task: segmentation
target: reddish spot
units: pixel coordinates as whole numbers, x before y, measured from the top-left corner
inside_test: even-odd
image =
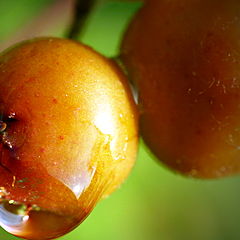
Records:
[[[33,78],[29,78],[26,82],[27,83],[36,81],[35,80],[35,78],[31,77]]]
[[[53,98],[52,102],[55,104],[59,103],[57,102],[59,101],[55,98]]]
[[[44,153],[45,152],[45,148],[41,147],[40,150],[40,152]]]
[[[59,138],[61,140],[65,139],[64,138],[64,136],[60,135]]]

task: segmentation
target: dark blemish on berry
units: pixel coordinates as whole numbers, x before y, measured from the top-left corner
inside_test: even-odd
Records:
[[[61,140],[64,140],[64,136],[60,135],[62,136],[59,136],[60,141]]]
[[[52,102],[55,104],[59,103],[57,102],[59,101],[55,98],[53,98]]]

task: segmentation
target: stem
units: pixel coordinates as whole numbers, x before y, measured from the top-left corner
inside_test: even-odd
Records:
[[[73,16],[73,20],[69,31],[67,35],[67,38],[73,39],[77,40],[83,29],[83,27],[88,16],[90,12],[96,1],[97,0],[76,0],[76,2]]]

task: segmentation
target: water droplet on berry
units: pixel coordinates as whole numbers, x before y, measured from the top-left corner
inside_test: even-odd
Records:
[[[13,235],[33,240],[34,239],[52,239],[58,237],[71,230],[73,226],[75,226],[80,222],[76,218],[69,216],[65,216],[48,211],[43,210],[36,205],[27,206],[27,205],[16,202],[13,200],[1,200],[0,207],[0,226]]]

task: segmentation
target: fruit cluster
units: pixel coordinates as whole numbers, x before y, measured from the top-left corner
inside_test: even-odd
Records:
[[[138,111],[132,96],[126,76],[115,62],[100,55],[90,48],[76,41],[54,38],[39,38],[23,42],[7,50],[0,55],[0,84],[1,88],[0,101],[0,224],[4,229],[17,236],[28,239],[53,239],[67,233],[83,221],[99,200],[110,194],[122,183],[129,173],[136,158],[138,139],[138,113],[139,111],[140,132],[144,140],[156,157],[172,169],[184,175],[201,178],[216,178],[239,173],[240,169],[239,157],[240,143],[240,110],[239,106],[240,90],[240,60],[239,28],[240,20],[239,3],[234,0],[223,1],[211,0],[147,0],[132,21],[123,39],[120,58],[130,80],[138,91]]]

